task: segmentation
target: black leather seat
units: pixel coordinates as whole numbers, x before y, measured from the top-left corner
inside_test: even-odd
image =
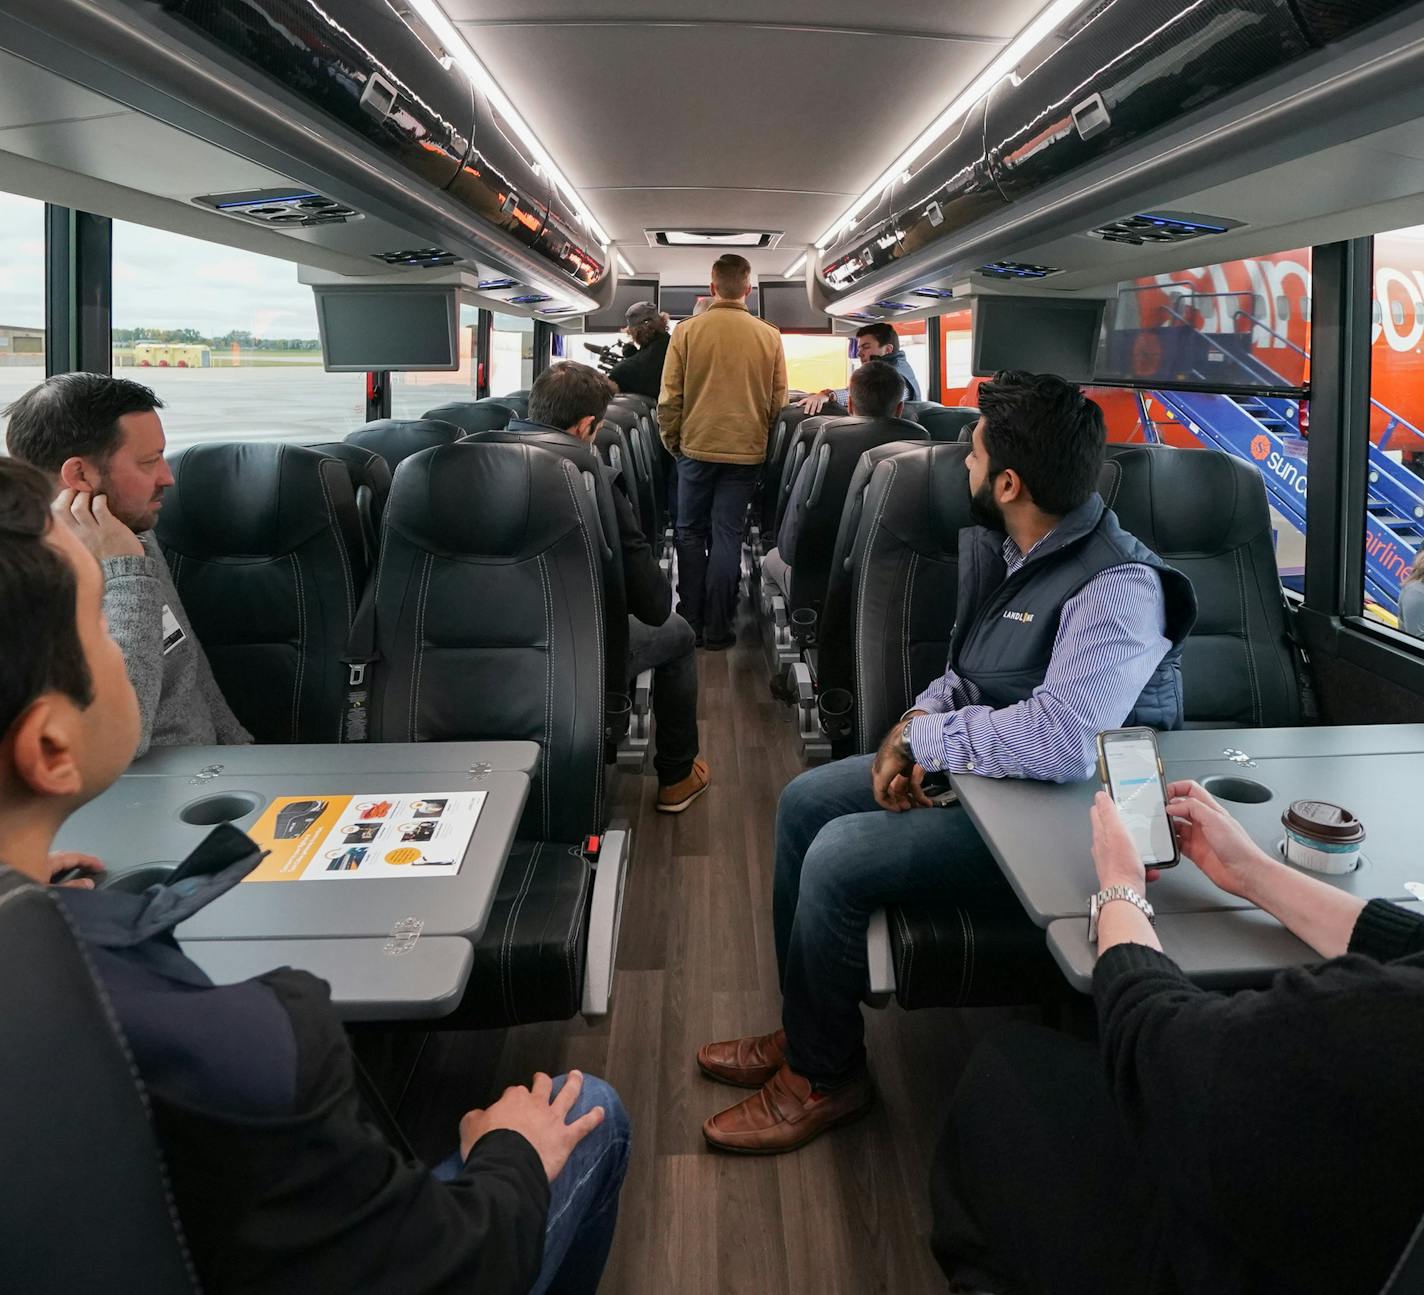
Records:
[[[512,407],[490,400],[475,402],[451,402],[428,411],[423,415],[423,419],[447,422],[458,427],[463,434],[503,429],[518,416]]]
[[[624,428],[617,423],[604,418],[599,423],[595,430],[593,443],[598,454],[616,478],[621,480],[641,527],[645,529],[641,511],[641,505],[630,443]]]
[[[526,433],[501,430],[478,433],[463,439],[480,443],[535,444],[570,461],[579,471],[582,485],[590,492],[595,502],[600,529],[598,555],[603,577],[603,605],[606,673],[605,690],[615,695],[628,692],[628,614],[620,538],[611,480],[594,447],[567,433],[554,430]],[[611,735],[615,745],[622,733]]]
[[[393,472],[381,455],[356,443],[338,441],[307,446],[344,462],[353,485],[365,546],[367,570],[373,569],[377,560],[379,531]]]
[[[943,407],[939,402],[930,400],[905,400],[902,413],[904,418],[919,422],[923,414]]]
[[[780,490],[784,466],[794,432],[804,419],[811,416],[797,404],[789,404],[779,411],[770,428],[766,458],[751,511],[752,521],[758,532],[760,553],[770,550],[776,543],[777,519],[781,501]],[[848,411],[834,402],[829,402],[818,416],[833,417],[845,416]]]
[[[628,481],[630,494],[634,499],[645,538],[656,547],[662,532],[660,520],[663,516],[664,497],[659,491],[656,477],[659,461],[643,428],[640,414],[628,404],[610,403],[603,416],[603,421],[619,429],[628,445],[632,476]]]
[[[347,463],[319,451],[281,443],[196,443],[172,459],[174,482],[155,528],[179,594],[211,664],[216,681],[235,714],[260,742],[340,742],[347,672],[341,661],[368,573],[361,523]]]
[[[526,389],[501,396],[482,397],[477,403],[496,403],[504,406],[512,411],[520,419],[527,420],[529,416],[529,408],[528,404],[530,391]]]
[[[818,434],[825,425],[836,420],[836,416],[822,414],[799,419],[790,430],[776,493],[776,504],[773,516],[774,523],[765,546],[768,550],[776,544],[781,524],[790,500],[795,480],[807,458]]]
[[[519,833],[483,937],[475,946],[476,963],[465,1000],[442,1024],[457,1027],[567,1018],[580,1010],[591,873],[579,843],[605,826],[603,575],[597,505],[572,460],[521,439],[508,444],[474,439],[429,451],[408,460],[396,477],[388,503],[376,597],[377,645],[381,655],[374,706],[378,736],[386,741],[531,740],[540,744],[540,756]]]
[[[928,433],[918,424],[896,417],[848,417],[826,420],[817,431],[799,473],[799,484],[794,484],[788,508],[800,511],[793,549],[779,553],[791,568],[788,595],[788,614],[803,610],[815,611],[818,621],[822,612],[831,569],[833,551],[852,476],[862,456],[869,450],[893,442],[928,440]]]
[[[354,430],[344,438],[345,442],[379,454],[385,461],[392,474],[404,459],[423,450],[452,443],[464,434],[461,428],[451,423],[423,418],[406,420],[396,419],[376,420]]]
[[[818,644],[816,686],[821,697],[834,690],[854,696],[855,680],[853,579],[857,556],[856,547],[865,494],[876,466],[886,458],[923,448],[923,439],[893,441],[878,445],[864,452],[855,465],[845,496],[830,559],[824,602],[817,629]],[[845,734],[830,734],[833,758],[842,758],[857,752],[853,729]]]
[[[0,1141],[6,1200],[0,1218],[6,1289],[29,1292],[143,1292],[147,1295],[194,1295],[199,1290],[140,1083],[127,1044],[63,912],[44,889],[0,865]],[[82,1165],[82,1189],[75,1181]]]
[[[968,406],[949,407],[943,406],[933,406],[919,411],[915,418],[929,433],[933,440],[951,442],[971,440],[973,428],[980,418],[980,411],[976,408]]]

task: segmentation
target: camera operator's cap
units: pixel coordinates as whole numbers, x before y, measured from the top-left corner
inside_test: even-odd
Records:
[[[650,302],[638,302],[631,306],[626,313],[625,320],[626,327],[630,329],[646,323],[655,322],[661,318],[661,312],[655,304]]]

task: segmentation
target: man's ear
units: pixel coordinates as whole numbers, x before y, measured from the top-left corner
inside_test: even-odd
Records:
[[[97,476],[81,456],[71,456],[61,466],[58,473],[61,489],[67,488],[91,493],[96,491],[98,487]]]
[[[36,700],[15,722],[8,737],[13,765],[18,779],[36,795],[46,797],[76,797],[83,789],[83,779],[76,756],[73,726],[66,721],[73,704],[48,694]]]
[[[856,413],[853,395],[848,394],[847,406],[849,414],[853,417]]]
[[[592,439],[598,420],[593,416],[586,416],[578,421],[571,430],[578,439],[588,441]]]
[[[902,399],[897,405],[893,416],[897,418],[903,417],[905,403]]]
[[[1013,468],[1004,468],[997,479],[998,500],[1001,505],[1017,502],[1030,502],[1031,498],[1020,475]]]

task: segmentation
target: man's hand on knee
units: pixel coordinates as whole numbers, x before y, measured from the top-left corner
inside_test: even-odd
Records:
[[[928,807],[933,804],[925,794],[922,786],[924,771],[916,762],[908,744],[907,731],[909,721],[905,720],[895,725],[884,738],[873,763],[871,773],[874,798],[881,807],[895,812],[918,807]]]

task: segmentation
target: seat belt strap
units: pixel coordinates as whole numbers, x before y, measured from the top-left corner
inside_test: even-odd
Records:
[[[375,600],[376,580],[373,574],[363,591],[349,633],[347,652],[341,660],[347,671],[341,742],[346,743],[359,743],[369,741],[371,680],[374,664],[380,658],[375,646]]]

